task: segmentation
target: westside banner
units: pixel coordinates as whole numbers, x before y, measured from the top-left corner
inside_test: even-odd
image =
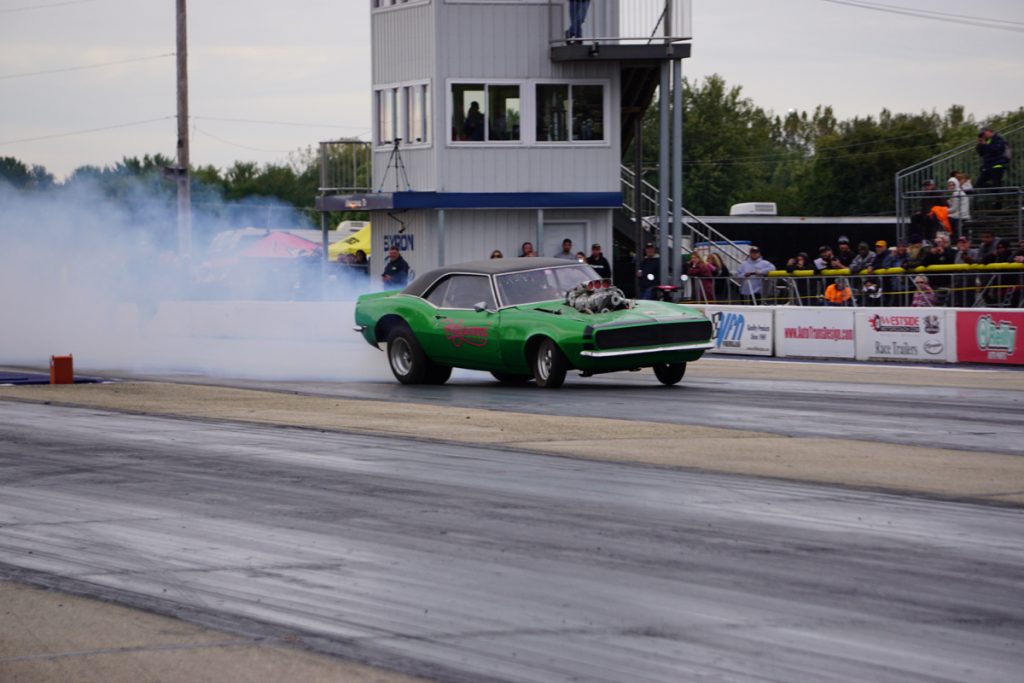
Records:
[[[1012,311],[1004,309],[974,309],[970,310],[957,310],[956,315],[956,326],[957,354],[959,362],[970,362],[1024,365],[1024,349],[1020,341],[1019,331],[1024,325],[1024,311]]]
[[[716,347],[710,353],[769,356],[773,355],[773,333],[774,315],[772,310],[754,306],[746,307],[738,306],[728,307],[712,305],[705,307],[705,313],[713,321]]]
[[[857,360],[887,360],[937,362],[950,361],[955,345],[951,323],[953,312],[941,309],[901,308],[857,309],[855,331]]]
[[[782,357],[791,356],[800,357],[853,359],[855,355],[854,309],[847,307],[824,307],[820,308],[778,307],[775,314],[775,343],[776,355]]]

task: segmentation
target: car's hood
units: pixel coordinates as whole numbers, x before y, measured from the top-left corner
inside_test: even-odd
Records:
[[[683,305],[653,301],[636,301],[633,308],[600,313],[584,313],[560,301],[554,301],[516,307],[521,310],[530,309],[578,321],[584,324],[594,326],[644,324],[655,322],[681,322],[691,320],[707,320],[706,316],[699,310]]]

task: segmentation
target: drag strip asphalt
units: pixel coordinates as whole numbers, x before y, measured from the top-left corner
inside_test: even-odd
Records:
[[[661,387],[650,371],[579,378],[572,375],[558,391],[540,391],[534,386],[517,387],[501,386],[487,374],[459,370],[447,385],[403,387],[388,376],[376,382],[295,382],[187,377],[184,381],[223,386],[269,390],[360,400],[413,403],[571,417],[594,417],[728,428],[793,436],[831,438],[1024,455],[1021,420],[1024,409],[1024,371],[952,371],[918,367],[759,362],[750,359],[738,361],[704,360],[693,363],[682,383],[674,387]],[[182,381],[174,376],[151,377],[163,381]]]
[[[255,624],[299,635],[311,648],[417,676],[457,682],[662,681],[1004,681],[1017,679],[1024,663],[1024,547],[1020,542],[1024,510],[932,500],[755,478],[556,457],[488,447],[255,424],[116,413],[101,409],[0,401],[0,577],[84,593],[245,633]]]

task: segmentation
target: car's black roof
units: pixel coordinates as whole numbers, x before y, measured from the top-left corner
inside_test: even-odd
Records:
[[[446,265],[417,276],[402,292],[421,297],[426,288],[436,281],[442,275],[453,272],[492,275],[516,272],[539,268],[580,265],[577,260],[531,257],[515,257],[511,258],[487,259]]]

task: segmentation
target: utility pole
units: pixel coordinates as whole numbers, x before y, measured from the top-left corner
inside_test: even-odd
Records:
[[[176,0],[177,112],[178,131],[177,150],[177,167],[176,171],[177,187],[178,254],[182,258],[188,258],[191,254],[191,204],[190,181],[188,89],[186,0]]]

